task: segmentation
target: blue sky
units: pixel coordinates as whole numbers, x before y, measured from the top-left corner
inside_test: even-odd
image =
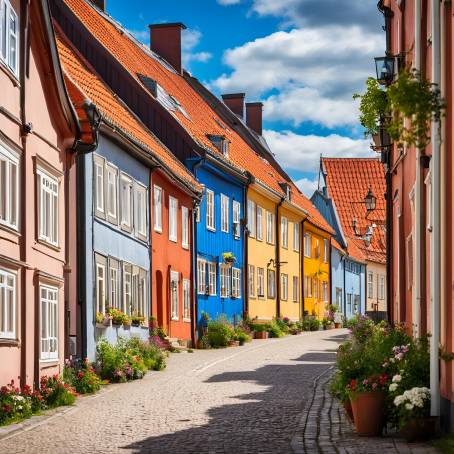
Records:
[[[310,195],[315,187],[319,156],[373,156],[358,124],[356,103],[352,99],[352,93],[363,90],[365,79],[374,72],[373,57],[383,54],[385,46],[382,28],[383,20],[376,7],[376,0],[247,0],[128,0],[126,9],[124,0],[107,0],[107,12],[129,29],[144,42],[149,42],[148,23],[182,22],[188,27],[183,36],[184,65],[195,76],[206,84],[218,95],[222,93],[245,92],[248,101],[264,101],[264,135],[282,165],[306,194]]]

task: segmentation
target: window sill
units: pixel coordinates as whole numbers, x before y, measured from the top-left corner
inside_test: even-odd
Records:
[[[48,368],[60,365],[58,359],[40,359],[40,361],[39,361],[43,368]]]
[[[174,321],[178,321],[181,320],[177,317],[172,317],[171,320]]]
[[[15,347],[19,347],[20,345],[20,343],[18,339],[16,338],[0,338],[0,346],[6,346]]]
[[[0,70],[6,74],[11,81],[15,87],[20,87],[20,83],[17,77],[11,69],[0,59]]]
[[[184,317],[183,322],[186,323],[191,323],[191,319],[185,319]]]
[[[4,223],[0,222],[0,229],[12,234],[18,237],[20,237],[22,236],[17,227],[17,230],[16,228]]]
[[[182,245],[182,248],[186,250],[189,250],[189,245]]]
[[[209,227],[207,226],[206,228],[207,230],[212,232],[216,232],[216,228]]]
[[[177,239],[169,238],[169,241],[175,243],[177,243]]]
[[[160,228],[154,227],[154,232],[161,234],[162,234],[163,231],[162,228]]]
[[[45,240],[40,238],[39,238],[35,241],[38,243],[48,247],[53,250],[57,252],[61,252],[61,248],[57,245],[52,244]]]

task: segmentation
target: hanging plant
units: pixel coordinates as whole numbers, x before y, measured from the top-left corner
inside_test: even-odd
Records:
[[[394,83],[383,89],[374,78],[369,78],[366,83],[366,91],[363,95],[355,94],[353,99],[360,99],[360,122],[366,130],[366,137],[377,133],[381,121],[385,128],[391,139],[399,145],[415,146],[421,149],[426,147],[430,142],[430,129],[432,120],[439,122],[444,114],[445,103],[441,96],[439,88],[423,77],[417,71],[405,69],[399,73],[399,77]]]

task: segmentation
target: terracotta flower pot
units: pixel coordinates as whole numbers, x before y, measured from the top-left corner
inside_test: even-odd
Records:
[[[267,331],[263,331],[259,332],[256,331],[254,335],[254,338],[257,339],[267,339],[268,337],[268,333]]]
[[[381,436],[385,421],[384,415],[385,403],[385,394],[382,392],[361,392],[351,396],[351,402],[355,426],[359,436]]]
[[[438,418],[436,417],[427,417],[425,418],[416,418],[408,421],[406,425],[400,429],[400,435],[408,442],[425,441],[429,440],[435,436],[437,428]]]
[[[334,324],[336,329],[338,329],[342,327],[342,324],[339,322],[337,322]]]

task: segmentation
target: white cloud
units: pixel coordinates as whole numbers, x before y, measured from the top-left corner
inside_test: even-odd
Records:
[[[358,123],[358,111],[356,103],[350,98],[332,98],[322,95],[319,90],[312,88],[295,88],[293,89],[285,90],[276,95],[273,95],[264,100],[264,118],[269,121],[275,120],[292,122],[295,127],[306,121],[317,123],[329,128],[337,126],[354,125]]]
[[[149,46],[150,42],[150,34],[149,30],[131,30],[130,32],[136,39],[145,44],[148,46]]]
[[[240,0],[217,0],[217,3],[221,5],[226,6],[238,4],[242,1]]]
[[[183,65],[187,67],[189,66],[190,62],[194,61],[201,62],[206,62],[212,57],[212,53],[201,51],[197,52],[195,49],[199,44],[202,37],[202,33],[200,31],[192,29],[185,29],[182,33],[182,57]]]
[[[318,186],[318,176],[316,179],[312,180],[307,178],[303,178],[296,181],[295,182],[296,186],[309,198],[311,197]]]
[[[308,172],[318,172],[320,155],[327,157],[373,157],[377,156],[370,150],[370,141],[359,139],[352,139],[348,137],[332,134],[327,136],[305,135],[300,135],[290,131],[282,131],[264,130],[264,136],[279,162],[286,169],[290,169]]]

